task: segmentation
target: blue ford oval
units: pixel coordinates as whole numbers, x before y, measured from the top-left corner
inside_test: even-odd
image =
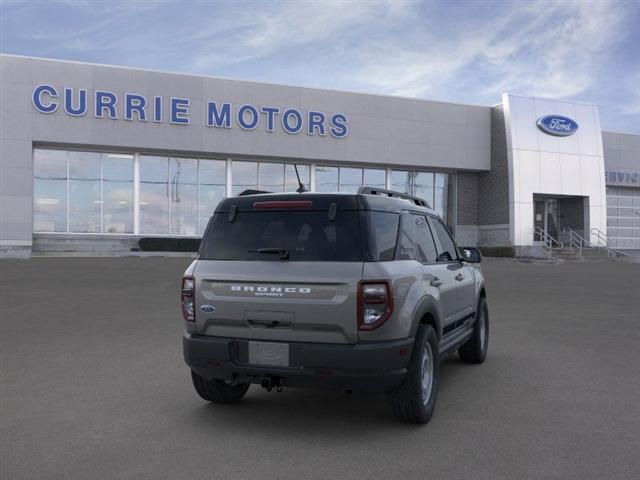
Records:
[[[556,136],[568,136],[574,134],[578,129],[578,124],[570,118],[558,115],[550,115],[539,118],[537,121],[537,125],[539,129],[548,134]]]

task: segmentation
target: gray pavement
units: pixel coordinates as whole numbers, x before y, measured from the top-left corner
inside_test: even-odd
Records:
[[[383,396],[346,395],[336,392],[288,389],[278,395],[253,386],[241,406],[208,405],[196,396],[181,357],[181,325],[177,300],[180,275],[188,258],[44,258],[0,262],[0,479],[282,479],[403,478],[482,479],[638,479],[640,472],[640,265],[617,263],[573,263],[545,266],[489,261],[485,263],[492,325],[488,362],[479,366],[463,365],[456,357],[445,362],[438,407],[431,423],[421,428],[393,421]]]

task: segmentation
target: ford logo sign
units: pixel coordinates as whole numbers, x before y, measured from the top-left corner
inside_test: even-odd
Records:
[[[550,135],[559,136],[568,136],[574,134],[578,129],[578,124],[570,118],[558,115],[550,115],[539,118],[537,121],[537,125],[540,130]]]
[[[215,306],[211,305],[203,305],[200,307],[203,312],[210,313],[214,312],[216,310]]]

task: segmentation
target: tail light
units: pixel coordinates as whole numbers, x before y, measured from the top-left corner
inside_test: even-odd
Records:
[[[195,321],[195,281],[193,277],[189,276],[185,276],[182,280],[181,293],[181,306],[184,319],[191,322]]]
[[[358,329],[362,331],[368,331],[376,329],[386,322],[391,315],[393,308],[393,301],[391,285],[388,280],[373,280],[371,281],[361,281],[358,286]]]

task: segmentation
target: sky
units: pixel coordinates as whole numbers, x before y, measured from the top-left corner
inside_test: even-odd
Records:
[[[640,132],[640,0],[564,1],[372,1],[142,1],[14,1],[0,0],[0,52],[6,53],[90,62],[294,85],[484,105],[499,104],[503,92],[597,103],[599,107],[604,130]]]

